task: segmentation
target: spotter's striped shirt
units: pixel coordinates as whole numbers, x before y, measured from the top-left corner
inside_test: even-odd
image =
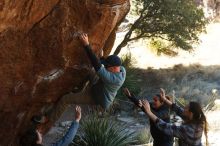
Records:
[[[179,126],[178,126],[174,124],[167,123],[160,119],[159,118],[156,122],[156,126],[162,131],[163,131],[168,135],[179,138],[179,146],[202,146],[201,141],[203,130],[203,125],[201,124],[183,124]],[[183,117],[183,109],[178,106],[175,103],[174,105],[173,103],[172,108],[179,116]]]

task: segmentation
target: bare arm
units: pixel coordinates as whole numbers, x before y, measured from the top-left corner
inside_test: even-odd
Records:
[[[161,97],[164,102],[165,103],[170,106],[172,106],[173,103],[169,100],[166,98],[165,90],[162,88],[160,88],[160,93]]]
[[[148,101],[146,100],[142,100],[142,102],[141,100],[142,106],[144,110],[144,111],[153,122],[156,122],[158,119],[158,117],[151,112],[150,105]]]

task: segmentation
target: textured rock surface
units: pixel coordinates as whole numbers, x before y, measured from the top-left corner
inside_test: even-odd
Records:
[[[53,104],[65,93],[73,89],[80,90],[81,86],[86,79],[87,73],[91,66],[83,49],[75,34],[78,32],[84,32],[88,33],[92,47],[97,50],[98,55],[100,48],[104,48],[105,56],[110,49],[115,36],[114,31],[117,26],[123,19],[127,13],[130,6],[128,0],[45,0],[21,0],[17,1],[7,0],[1,0],[0,3],[0,83],[0,146],[15,146],[20,133],[24,130],[28,123],[32,115],[44,111],[44,109]]]

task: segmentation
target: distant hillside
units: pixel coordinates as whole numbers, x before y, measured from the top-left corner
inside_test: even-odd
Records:
[[[183,65],[177,65],[172,68],[166,69],[153,69],[149,68],[145,70],[136,68],[128,69],[128,75],[124,86],[128,86],[134,92],[142,97],[151,97],[155,94],[159,93],[159,88],[163,88],[167,90],[167,94],[177,97],[182,97],[181,101],[182,100],[195,100],[201,102],[204,106],[208,104],[214,98],[218,98],[218,91],[220,91],[220,66],[212,66],[206,67],[198,65],[192,65],[188,67],[184,67]]]

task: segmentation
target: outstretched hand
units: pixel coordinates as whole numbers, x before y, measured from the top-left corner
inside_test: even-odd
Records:
[[[142,100],[138,100],[138,105],[141,109],[143,106]]]
[[[42,144],[42,135],[37,129],[36,131],[38,139],[36,142],[36,144]]]
[[[123,88],[123,92],[126,96],[131,97],[131,94],[128,88]]]
[[[80,121],[81,117],[81,107],[77,105],[75,109],[75,119],[78,123]]]
[[[160,88],[160,94],[162,101],[165,101],[166,99],[165,90],[162,88]]]
[[[160,88],[160,93],[162,101],[164,101],[167,105],[171,106],[172,104],[172,103],[169,99],[168,101],[166,97],[165,90],[162,88]]]
[[[88,35],[85,33],[83,33],[79,35],[79,38],[80,40],[83,44],[85,46],[89,45]]]
[[[148,101],[146,100],[142,100],[143,107],[142,108],[144,111],[152,121],[156,122],[158,118],[155,114],[151,112],[150,105]]]
[[[148,101],[146,100],[141,100],[142,105],[144,110],[144,112],[148,113],[151,112],[150,107],[150,105]]]

